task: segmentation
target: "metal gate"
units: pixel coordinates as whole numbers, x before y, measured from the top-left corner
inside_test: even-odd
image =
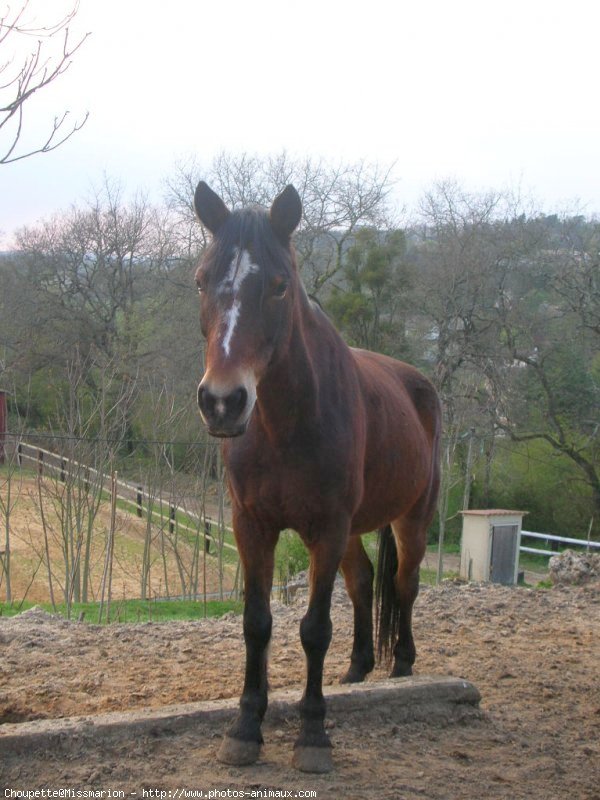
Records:
[[[518,525],[493,525],[492,530],[492,543],[490,573],[490,580],[495,583],[509,585],[515,583],[515,567],[517,555]]]

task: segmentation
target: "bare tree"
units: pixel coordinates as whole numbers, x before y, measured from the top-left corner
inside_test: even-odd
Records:
[[[423,361],[429,362],[432,376],[444,405],[444,439],[439,514],[438,574],[441,574],[443,546],[446,524],[452,517],[449,494],[470,472],[470,465],[462,463],[467,455],[467,435],[472,443],[472,428],[486,437],[495,435],[498,409],[489,384],[491,375],[495,379],[503,362],[494,315],[498,300],[497,276],[500,265],[514,265],[522,252],[522,243],[516,239],[509,223],[515,216],[515,200],[505,192],[470,193],[454,181],[442,181],[435,184],[422,198],[419,219],[412,232],[415,285],[412,296],[415,312],[413,324],[421,336]]]
[[[47,566],[50,596],[53,597],[53,581],[61,588],[69,615],[73,602],[87,602],[92,591],[92,552],[98,541],[98,517],[106,490],[106,475],[112,473],[116,455],[126,435],[130,408],[136,390],[135,379],[124,382],[114,366],[85,359],[76,351],[68,362],[67,384],[62,391],[55,391],[57,408],[55,416],[60,433],[54,442],[50,437],[43,440],[51,453],[55,453],[54,462],[60,459],[60,469],[45,469],[43,482],[38,478],[37,502],[41,517],[45,543],[43,559]],[[52,572],[49,544],[61,552],[63,565],[62,576]],[[87,377],[90,372],[95,372],[95,392],[89,390]]]
[[[124,369],[130,369],[132,360],[150,360],[154,354],[142,351],[140,332],[151,311],[147,306],[155,290],[155,274],[171,254],[160,211],[151,207],[143,196],[138,196],[130,203],[124,202],[122,187],[106,178],[104,183],[87,205],[56,216],[35,227],[21,229],[17,236],[19,273],[26,278],[36,296],[36,312],[32,330],[21,333],[31,342],[36,340],[36,329],[44,328],[44,334],[39,340],[38,363],[63,361],[66,342],[85,351],[94,350],[104,353],[109,361],[118,356]],[[56,331],[62,344],[58,351],[48,341],[47,332],[50,328]]]
[[[591,492],[592,515],[597,521],[600,517],[600,388],[596,377],[598,348],[593,289],[598,282],[597,252],[594,246],[590,252],[580,251],[575,256],[565,246],[562,259],[556,253],[540,252],[530,263],[530,286],[524,286],[510,272],[500,273],[503,291],[499,292],[499,300],[494,310],[498,328],[498,339],[503,343],[504,357],[501,378],[494,382],[497,395],[498,427],[515,442],[545,441],[555,452],[573,461]],[[545,285],[545,297],[539,301],[538,285]],[[587,293],[581,288],[588,285]]]
[[[11,603],[13,599],[11,580],[11,540],[14,533],[11,518],[11,514],[19,502],[22,494],[22,478],[20,470],[20,462],[15,440],[12,436],[3,442],[4,458],[0,471],[0,588],[4,582],[6,602]],[[17,435],[24,425],[19,412],[19,407],[15,403],[15,414],[16,418],[12,423],[12,432]],[[3,364],[0,360],[0,371],[3,372]]]
[[[6,602],[12,603],[11,570],[11,535],[12,531],[11,520],[11,514],[20,495],[20,482],[16,473],[16,461],[15,452],[10,452],[7,457],[5,466],[0,476],[0,587],[4,581]]]
[[[552,267],[550,278],[553,288],[577,319],[580,329],[600,336],[600,220],[596,219],[588,221],[578,215],[559,220],[560,236],[553,249],[546,253],[546,259]]]
[[[464,420],[491,442],[486,458],[494,457],[494,435],[517,442],[541,441],[575,464],[590,490],[591,510],[597,519],[600,506],[598,391],[596,372],[599,296],[598,224],[580,217],[548,217],[526,208],[504,191],[472,195],[453,182],[438,184],[423,200],[421,238],[415,254],[419,283],[415,297],[434,366],[434,377],[445,404],[447,430],[454,430],[465,402],[471,407]]]
[[[48,132],[37,144],[20,149],[19,145],[23,143],[25,107],[35,95],[50,85],[70,68],[74,56],[88,37],[88,33],[74,40],[69,27],[77,13],[79,5],[78,0],[67,14],[59,20],[45,24],[37,23],[29,17],[30,0],[25,0],[14,11],[9,5],[0,19],[0,164],[8,164],[37,154],[50,152],[64,143],[86,123],[88,113],[80,120],[71,123],[68,110],[54,117]]]
[[[263,158],[249,154],[233,155],[221,152],[209,165],[200,165],[194,158],[180,165],[168,185],[168,200],[173,211],[178,215],[183,237],[193,244],[192,249],[199,253],[204,244],[204,235],[194,218],[192,200],[196,183],[201,178],[214,187],[232,209],[252,204],[267,205],[288,183],[293,183],[302,198],[303,208],[303,221],[295,238],[299,262],[307,288],[317,295],[342,268],[344,251],[360,226],[372,226],[380,229],[393,227],[389,196],[393,186],[392,167],[364,161],[336,164],[320,159],[295,159],[284,152]],[[190,232],[192,224],[196,226],[196,232]]]

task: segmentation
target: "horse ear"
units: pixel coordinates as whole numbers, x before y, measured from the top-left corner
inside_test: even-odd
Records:
[[[212,234],[216,234],[220,228],[229,216],[230,212],[223,201],[204,181],[200,181],[197,186],[194,197],[194,207],[197,215],[200,221]]]
[[[302,216],[302,205],[300,197],[296,189],[290,184],[276,197],[270,210],[270,221],[275,232],[280,239],[284,244],[288,244],[291,235],[299,223]]]

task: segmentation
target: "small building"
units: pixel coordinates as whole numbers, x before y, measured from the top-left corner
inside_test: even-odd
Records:
[[[519,552],[523,517],[527,512],[514,510],[496,509],[486,510],[467,510],[460,512],[463,516],[461,547],[460,577],[470,581],[491,582],[510,585],[518,583]]]

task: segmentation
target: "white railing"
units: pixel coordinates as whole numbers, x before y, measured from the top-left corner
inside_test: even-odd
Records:
[[[522,530],[520,536],[548,541],[552,541],[584,547],[589,551],[592,548],[600,548],[600,543],[586,539],[580,539],[557,536],[553,535]],[[557,554],[557,551],[552,551],[520,545],[520,552],[532,553],[549,557]]]
[[[19,465],[25,460],[35,463],[40,474],[45,469],[60,473],[61,480],[65,480],[66,474],[74,468],[79,471],[83,470],[88,479],[95,474],[105,484],[110,483],[110,476],[84,464],[38,446],[20,441],[16,441],[16,454]],[[212,533],[214,527],[232,532],[231,528],[222,522],[220,523],[206,514],[200,515],[173,503],[163,503],[162,497],[158,497],[159,509],[152,508],[150,512],[153,522],[155,517],[160,520],[159,524],[163,524],[164,517],[162,509],[166,505],[169,515],[169,526],[172,533],[175,526],[188,532],[196,533],[197,529],[185,524],[176,518],[178,513],[204,526],[204,536],[218,547],[223,547],[237,553],[237,548],[228,542],[216,540]],[[116,498],[134,507],[138,516],[148,512],[145,502],[148,492],[144,487],[117,478],[115,482],[118,490]]]

